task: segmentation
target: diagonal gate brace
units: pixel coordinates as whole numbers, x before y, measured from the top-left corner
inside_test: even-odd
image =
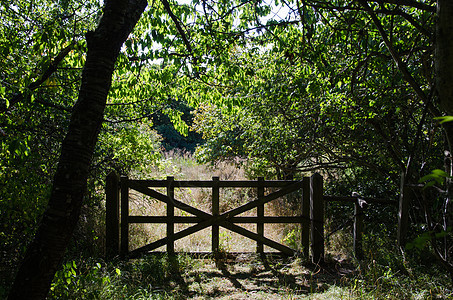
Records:
[[[204,221],[176,233],[172,237],[173,240],[177,240],[213,225],[219,225],[239,234],[260,242],[268,246],[278,250],[286,254],[290,255],[294,254],[294,250],[288,247],[271,240],[232,223],[230,219],[239,214],[265,204],[282,196],[297,190],[300,188],[300,182],[296,182],[284,188],[241,206],[226,212],[218,216],[214,216],[184,203],[153,190],[142,184],[134,182],[130,182],[130,188],[161,201],[165,203],[171,202],[175,207],[192,214],[203,219]],[[140,255],[141,253],[150,251],[167,244],[170,238],[166,237],[142,247],[136,249],[130,252],[128,256],[132,258]]]

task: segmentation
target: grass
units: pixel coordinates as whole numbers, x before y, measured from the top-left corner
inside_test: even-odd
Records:
[[[140,259],[123,262],[84,261],[80,260],[67,263],[57,275],[52,288],[51,298],[56,299],[195,299],[310,299],[321,299],[312,296],[342,295],[346,296],[349,292],[347,288],[331,284],[331,281],[340,280],[336,275],[322,271],[305,267],[298,258],[265,260],[252,256],[239,256],[234,259],[216,261],[209,259],[194,259],[186,255],[170,258],[165,255],[153,255]]]
[[[203,259],[194,259],[187,255],[178,256],[173,259],[157,254],[137,260],[103,263],[104,274],[110,278],[110,288],[99,289],[113,291],[108,298],[115,299],[119,291],[120,299],[453,299],[448,277],[438,272],[436,267],[428,268],[418,265],[410,266],[398,252],[390,238],[372,234],[364,236],[364,249],[366,258],[360,262],[355,261],[352,255],[352,238],[350,232],[341,230],[329,237],[327,245],[326,264],[321,267],[310,263],[300,258],[276,258],[262,259],[254,255],[242,255],[228,259],[215,260],[207,258]],[[168,175],[174,176],[176,180],[208,180],[217,175],[223,180],[235,180],[248,179],[243,169],[227,163],[212,166],[196,164],[189,154],[174,152],[166,154],[164,163],[158,168],[152,169],[145,178],[164,178]],[[300,247],[299,241],[300,229],[297,225],[265,224],[265,236],[278,242],[282,242],[294,248]],[[175,195],[177,199],[207,212],[211,211],[211,193],[209,189],[176,189]],[[223,252],[245,251],[253,252],[256,246],[255,242],[227,230],[220,229],[220,247]],[[250,201],[257,195],[253,189],[221,189],[220,211],[223,212]],[[165,236],[165,225],[142,225],[133,227],[132,231],[131,248],[135,248]],[[210,251],[211,243],[210,229],[206,229],[176,242],[176,251]],[[133,194],[132,214],[165,215],[165,205],[139,194]],[[265,206],[265,215],[293,215],[300,207],[278,198]],[[242,225],[252,231],[256,230],[254,223]],[[177,225],[176,231],[183,229],[188,225]],[[254,215],[256,211],[250,211],[247,215]],[[175,214],[184,215],[178,209]],[[120,270],[121,276],[116,273],[116,269]],[[99,299],[107,299],[103,295]],[[272,250],[266,247],[265,251]]]
[[[394,249],[394,241],[386,235],[368,234],[364,237],[365,260],[359,262],[354,260],[351,250],[352,243],[350,231],[342,230],[330,236],[327,243],[326,263],[321,267],[299,257],[272,257],[262,258],[252,253],[214,259],[206,257],[196,258],[186,254],[171,257],[161,254],[153,254],[139,259],[104,261],[100,255],[75,255],[73,251],[55,277],[49,299],[453,299],[453,294],[448,276],[442,273],[432,260],[427,260],[423,253],[411,264]],[[189,154],[173,152],[166,154],[164,162],[158,167],[149,170],[147,174],[130,174],[131,178],[164,178],[168,175],[177,179],[208,180],[217,175],[222,179],[234,180],[247,179],[244,170],[230,164],[211,166],[196,164]],[[130,244],[133,249],[163,237],[166,231],[164,224],[130,226]],[[265,224],[265,236],[295,248],[299,247],[300,229],[295,225]],[[256,246],[255,242],[226,230],[220,229],[220,248],[224,253],[238,251],[254,252]],[[207,212],[211,210],[210,189],[177,189],[175,194],[177,199]],[[211,232],[209,228],[176,242],[176,250],[196,252],[211,251]],[[165,215],[165,205],[138,193],[131,193],[132,200],[131,215]],[[221,213],[251,200],[257,195],[252,189],[221,189]],[[281,198],[265,206],[266,215],[292,215],[299,208]],[[102,222],[96,222],[95,232],[98,237],[95,241],[100,247],[104,241]],[[255,224],[244,224],[250,231],[256,231]],[[178,225],[176,231],[183,229],[188,225]],[[4,290],[1,294],[6,294],[7,285],[0,287]],[[177,210],[177,214],[184,214]]]
[[[451,299],[452,295],[437,279],[424,277],[411,279],[395,273],[391,270],[380,273],[379,277],[372,279],[358,269],[349,261],[329,261],[322,268],[306,262],[299,258],[273,258],[263,259],[255,255],[241,255],[226,259],[215,260],[207,258],[199,258],[195,259],[188,255],[169,257],[160,253],[135,260],[106,262],[99,260],[86,260],[81,259],[67,263],[57,275],[52,287],[51,299]],[[365,268],[377,268],[372,265]],[[370,270],[371,274],[377,270]]]

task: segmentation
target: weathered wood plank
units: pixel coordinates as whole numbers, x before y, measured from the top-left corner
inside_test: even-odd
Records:
[[[260,223],[270,224],[299,223],[303,217],[299,216],[266,216],[262,217],[252,216],[237,216],[225,220],[227,221],[240,224]],[[193,216],[175,216],[168,220],[168,217],[164,216],[129,216],[128,219],[130,224],[133,223],[152,223],[156,224],[161,223],[167,223],[167,221],[170,221],[174,223],[186,224],[197,223],[206,219],[204,218]],[[309,216],[307,220],[309,223]]]
[[[213,183],[212,192],[212,215],[214,216],[218,216],[219,214],[219,177],[213,177],[212,179]],[[211,240],[212,246],[212,250],[215,254],[219,252],[219,225],[213,223],[212,228],[212,242]]]
[[[280,251],[288,255],[292,255],[296,253],[295,252],[294,250],[288,247],[276,242],[269,239],[263,236],[261,236],[246,229],[230,222],[222,222],[221,225],[222,226],[232,231],[247,237],[253,240],[257,241],[270,247]]]
[[[285,195],[298,189],[300,182],[294,182],[278,191],[270,194],[259,199],[248,203],[218,216],[212,216],[209,214],[174,199],[172,199],[173,205],[185,211],[193,214],[205,220],[204,221],[174,234],[172,240],[174,241],[213,225],[214,224],[218,224],[226,228],[253,239],[287,254],[294,253],[294,251],[290,248],[268,239],[231,223],[225,220],[230,219],[237,215]],[[135,181],[136,182],[131,183],[131,188],[150,196],[154,197],[166,203],[169,201],[167,197]],[[136,256],[143,252],[151,251],[168,243],[169,239],[168,236],[145,246],[139,248],[129,253],[130,257]]]
[[[107,175],[106,181],[106,185],[105,189],[106,197],[106,252],[105,254],[107,258],[113,258],[119,254],[120,240],[120,231],[119,208],[120,204],[119,199],[120,199],[119,190],[120,186],[119,185],[120,179],[118,174],[114,170]]]
[[[216,257],[211,251],[190,251],[192,252],[184,251],[176,251],[174,254],[179,255],[187,256],[196,259],[211,259]],[[259,258],[263,257],[255,252],[247,251],[241,252],[234,252],[222,253],[222,258],[229,259],[236,259],[245,255],[251,259],[254,258]],[[289,256],[285,253],[279,252],[264,252],[264,256],[268,258],[281,258]],[[153,251],[151,252],[143,253],[143,256],[164,256],[167,254],[166,251]]]
[[[255,200],[247,203],[241,206],[226,212],[221,215],[222,221],[257,207],[258,205],[262,205],[285,195],[292,192],[296,191],[299,187],[300,181],[293,182],[293,184],[267,195],[261,199]],[[136,182],[130,183],[130,188],[149,196],[153,197],[163,202],[167,203],[168,197],[160,193],[140,184]],[[211,217],[211,215],[205,212],[195,208],[173,198],[173,205],[178,208],[187,212],[206,219],[207,218]]]
[[[294,255],[295,251],[292,249],[288,247],[264,237],[250,231],[244,228],[229,222],[222,222],[221,225],[222,226],[241,235],[245,236],[253,240],[258,241],[266,245],[282,252],[288,255]]]
[[[290,185],[295,181],[285,180],[268,180],[261,183],[257,181],[245,181],[241,180],[233,181],[223,181],[219,180],[219,187],[222,188],[228,187],[249,188],[255,188],[259,186],[270,187],[284,187]],[[213,188],[213,181],[202,181],[204,180],[196,181],[179,181],[175,180],[173,185],[177,188]],[[148,187],[156,188],[159,187],[166,187],[167,185],[166,180],[131,180],[130,179],[131,183],[136,183]]]
[[[220,216],[224,219],[223,220],[227,219],[257,207],[257,206],[265,204],[269,202],[285,195],[292,192],[296,191],[299,187],[300,181],[295,181],[290,185],[277,191],[272,193],[265,196],[260,199],[249,202],[241,206],[226,212]]]
[[[262,237],[264,236],[264,224],[261,220],[264,216],[264,204],[262,204],[257,206],[257,234]],[[258,200],[259,200],[264,197],[264,185],[259,185],[257,189],[257,194]],[[263,243],[259,241],[257,243],[256,253],[263,253],[264,251]],[[264,178],[259,176],[258,180],[259,184],[264,182]]]
[[[288,255],[292,255],[295,253],[293,249],[283,245],[264,237],[262,237],[239,226],[225,221],[221,221],[220,225],[230,230],[240,234],[256,241],[259,241],[266,245],[282,252]],[[211,226],[214,222],[213,218],[202,222],[178,232],[173,235],[173,240],[175,241],[182,238],[201,230]],[[131,251],[128,256],[132,258],[139,256],[144,252],[148,252],[158,248],[168,243],[168,236],[149,244]]]
[[[174,216],[170,218],[166,216],[129,216],[129,222],[130,224],[135,223],[147,223],[154,224],[165,223],[169,222],[183,224],[197,223],[206,219],[194,216]]]
[[[323,180],[322,176],[316,173],[317,174],[312,175],[310,183],[310,207],[311,229],[311,240],[312,258],[312,262],[318,264],[324,262],[324,210],[323,187]]]
[[[120,253],[121,256],[127,256],[129,249],[129,242],[128,238],[129,234],[129,225],[128,221],[129,211],[129,197],[128,176],[121,176],[120,182],[121,190],[121,230]]]
[[[300,219],[301,225],[301,240],[304,257],[309,258],[310,240],[310,177],[304,177],[302,184],[302,214]]]
[[[204,221],[199,223],[195,225],[178,232],[173,235],[173,240],[175,241],[179,239],[183,238],[189,235],[206,228],[212,225],[212,220],[206,220]],[[164,237],[164,238],[158,240],[154,242],[136,249],[130,252],[128,256],[132,258],[139,256],[144,252],[148,252],[158,248],[168,243],[168,237]]]
[[[173,255],[175,251],[174,244],[174,238],[173,240],[174,232],[174,222],[173,224],[172,219],[174,216],[174,211],[175,207],[174,202],[174,177],[168,175],[167,180],[167,200],[166,205],[167,203],[166,211],[168,219],[167,222],[166,226],[167,238],[168,238],[167,243],[167,250],[168,254]]]
[[[351,196],[334,196],[324,195],[323,197],[324,201],[331,202],[337,201],[340,202],[347,202],[354,203],[357,201],[357,197]],[[398,203],[397,201],[380,198],[361,197],[361,199],[368,203],[369,204],[384,204],[395,205],[395,207]]]
[[[353,236],[353,248],[355,256],[359,260],[363,258],[362,244],[362,240],[364,224],[364,214],[363,209],[360,204],[358,200],[355,204],[354,209],[354,215]]]
[[[149,188],[136,182],[130,184],[130,188],[131,188],[139,192],[152,197],[165,203],[169,202],[168,201],[168,197],[167,196]],[[207,218],[211,216],[211,215],[203,211],[193,207],[175,199],[173,199],[173,205],[177,208],[194,215],[201,217]]]

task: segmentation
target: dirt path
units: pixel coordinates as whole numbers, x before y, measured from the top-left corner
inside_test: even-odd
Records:
[[[342,284],[354,270],[352,265],[346,262],[334,261],[321,267],[312,264],[304,263],[299,258],[282,258],[262,259],[254,255],[240,255],[234,258],[217,260],[207,259],[196,260],[192,269],[181,274],[175,274],[175,280],[170,283],[174,292],[188,299],[303,299],[307,298],[314,299],[334,299],[338,298],[347,299],[351,296],[347,288],[343,288]]]

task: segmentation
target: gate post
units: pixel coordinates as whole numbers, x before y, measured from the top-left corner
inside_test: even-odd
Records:
[[[219,177],[212,177],[213,184],[212,189],[212,211],[211,211],[213,216],[218,216],[219,214]],[[218,256],[219,250],[219,225],[212,225],[212,251],[216,257],[217,254]]]
[[[301,241],[303,254],[308,260],[309,254],[310,243],[309,245],[310,238],[310,177],[304,177],[302,184],[302,205],[301,210],[302,208],[301,219]]]
[[[264,223],[260,219],[264,217],[264,204],[262,205],[257,206],[257,218],[258,216],[257,225],[257,234],[262,237],[264,236]],[[264,177],[258,177],[258,184],[257,193],[258,199],[260,199],[265,196],[264,195]],[[258,241],[257,244],[256,252],[262,254],[264,253],[264,248],[263,243]]]
[[[113,170],[107,175],[105,188],[106,198],[106,217],[105,221],[106,229],[105,254],[106,258],[113,258],[119,254],[119,247],[120,243],[119,236],[119,228],[120,224],[119,219],[119,176],[116,171]]]
[[[353,247],[354,253],[357,259],[359,259],[359,260],[363,258],[362,243],[363,230],[364,226],[364,212],[362,207],[359,202],[360,200],[357,198],[354,205],[354,215],[353,236]]]
[[[173,255],[175,250],[174,245],[174,219],[173,221],[174,215],[174,177],[168,175],[167,180],[167,194],[168,198],[167,207],[167,226],[166,224],[167,237],[168,241],[167,242],[167,252],[169,255]]]
[[[311,230],[311,238],[312,260],[313,263],[324,263],[324,210],[323,187],[323,179],[321,175],[316,173],[310,177],[310,208]]]
[[[121,190],[121,238],[120,251],[120,255],[124,257],[128,255],[129,249],[129,242],[128,238],[129,226],[128,220],[129,216],[129,197],[128,176],[121,176],[120,182]]]

